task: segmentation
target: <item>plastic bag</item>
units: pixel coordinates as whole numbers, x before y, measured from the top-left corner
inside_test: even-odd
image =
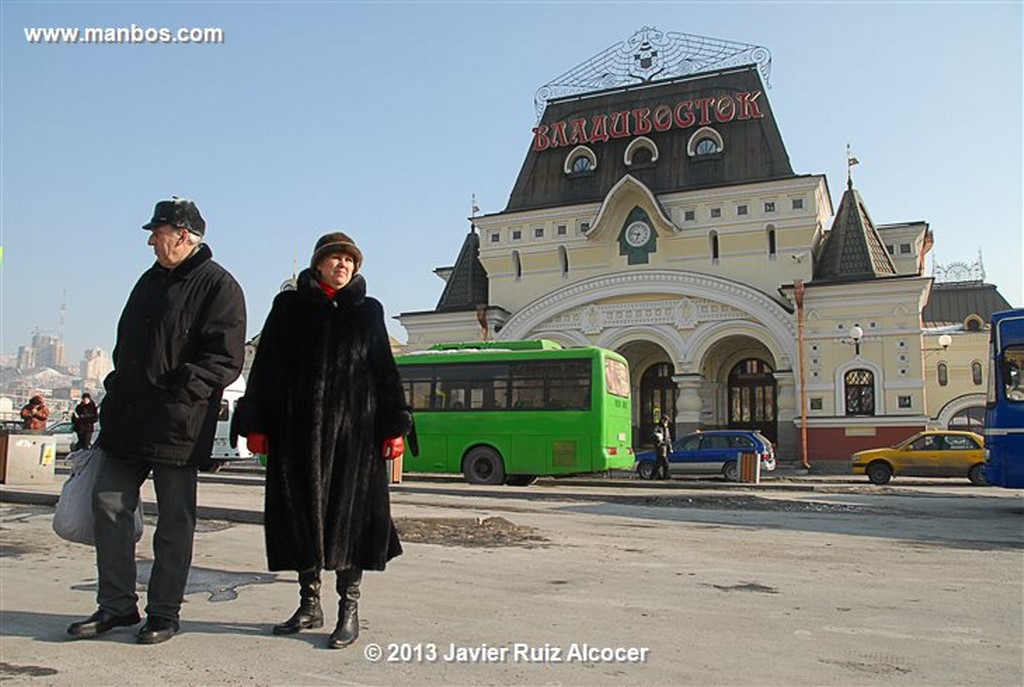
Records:
[[[93,488],[101,462],[110,459],[103,450],[93,448],[76,451],[66,458],[71,465],[70,473],[63,486],[54,512],[53,529],[57,535],[68,541],[91,545],[95,544],[92,502]],[[134,514],[135,528],[135,542],[141,538],[144,524],[141,498]]]

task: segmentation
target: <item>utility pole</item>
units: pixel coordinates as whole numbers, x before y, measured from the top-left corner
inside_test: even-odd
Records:
[[[804,295],[805,289],[803,280],[799,279],[794,281],[794,293],[797,311],[798,350],[799,368],[799,391],[798,396],[800,405],[801,421],[801,467],[810,470],[811,466],[809,462],[808,453],[807,424],[807,403],[805,387],[804,320]]]

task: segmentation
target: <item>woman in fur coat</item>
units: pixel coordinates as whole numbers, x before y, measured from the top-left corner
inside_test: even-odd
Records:
[[[411,428],[411,416],[391,351],[380,302],[366,295],[366,284],[359,272],[364,256],[350,237],[338,231],[319,238],[309,268],[299,273],[296,290],[278,293],[261,334],[245,393],[235,413],[236,432],[246,436],[249,450],[268,454],[265,499],[265,535],[269,570],[297,570],[300,587],[300,606],[292,617],[272,629],[278,635],[323,626],[324,618],[320,602],[320,570],[335,570],[340,601],[338,623],[327,644],[331,649],[347,646],[359,636],[358,603],[362,570],[383,570],[387,562],[402,550],[390,513],[388,459],[397,458],[404,450],[403,437]]]

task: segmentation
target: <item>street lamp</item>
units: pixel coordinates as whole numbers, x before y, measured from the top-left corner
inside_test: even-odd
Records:
[[[928,352],[947,351],[952,342],[952,338],[947,332],[939,336],[938,340],[939,348],[924,348],[921,350]]]
[[[856,324],[851,328],[849,336],[851,341],[855,347],[855,355],[860,356],[860,343],[863,337],[864,333],[863,329],[858,325]]]

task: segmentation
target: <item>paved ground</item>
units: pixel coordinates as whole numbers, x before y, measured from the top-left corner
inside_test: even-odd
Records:
[[[0,680],[12,685],[628,684],[679,685],[1019,685],[1024,683],[1024,493],[935,480],[902,481],[881,489],[850,478],[781,479],[755,488],[710,481],[655,483],[578,481],[519,488],[485,488],[441,482],[407,482],[394,488],[394,511],[406,539],[406,552],[383,573],[366,575],[361,638],[343,652],[321,648],[336,616],[333,593],[327,595],[328,628],[290,637],[272,637],[268,629],[291,614],[297,598],[293,574],[266,573],[259,519],[263,486],[251,475],[219,475],[199,487],[203,514],[180,636],[161,646],[137,646],[130,630],[115,631],[95,641],[66,641],[65,626],[93,611],[95,584],[92,549],[60,540],[49,530],[57,484],[0,488],[0,518]],[[140,590],[147,582],[152,526],[140,544]]]

